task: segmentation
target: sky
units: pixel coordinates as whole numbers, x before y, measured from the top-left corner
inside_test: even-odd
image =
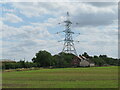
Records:
[[[100,54],[104,55],[106,54],[107,56],[117,58],[118,56],[118,3],[112,2],[59,2],[10,2],[8,3],[4,3],[0,5],[0,8],[2,11],[0,15],[0,23],[1,27],[0,28],[0,33],[2,37],[0,37],[0,46],[1,44],[0,50],[2,51],[0,55],[2,55],[0,58],[3,59],[9,59],[18,61],[24,59],[25,57],[25,60],[30,61],[34,57],[37,52],[41,50],[45,50],[51,53],[52,55],[57,54],[62,51],[63,45],[64,42],[58,42],[59,40],[63,40],[64,38],[64,33],[56,34],[56,32],[59,32],[64,30],[65,28],[63,24],[61,25],[57,24],[63,22],[66,18],[66,12],[68,11],[70,14],[70,18],[73,23],[73,24],[70,29],[76,33],[80,33],[80,35],[73,35],[73,39],[76,41],[79,41],[79,43],[75,42],[75,47],[77,51],[78,54],[82,54],[86,52],[90,55],[100,55]],[[78,23],[77,25],[74,23]]]

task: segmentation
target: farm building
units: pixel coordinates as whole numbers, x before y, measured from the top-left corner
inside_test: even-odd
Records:
[[[90,63],[86,60],[82,60],[79,65],[82,67],[86,67],[90,66]]]
[[[79,55],[78,57],[76,56],[72,61],[72,65],[75,67],[91,67],[95,66],[95,63],[93,62],[89,59],[83,56]]]

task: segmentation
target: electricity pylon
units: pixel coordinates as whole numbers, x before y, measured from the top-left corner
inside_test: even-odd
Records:
[[[65,21],[63,22],[65,25],[65,30],[61,32],[64,32],[65,34],[65,39],[62,41],[64,41],[64,45],[62,51],[63,52],[68,53],[72,53],[76,55],[77,57],[77,53],[74,45],[74,41],[72,35],[75,34],[71,29],[70,26],[71,28],[72,22],[71,20],[70,22],[69,16],[69,12],[67,12],[67,17]],[[61,24],[60,22],[59,24]],[[78,24],[77,22],[76,24]],[[79,34],[80,34],[80,33],[79,32]],[[78,42],[79,42],[79,41],[78,40]]]

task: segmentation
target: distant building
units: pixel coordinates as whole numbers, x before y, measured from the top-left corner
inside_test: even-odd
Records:
[[[81,60],[80,60],[76,55],[72,61],[72,66],[77,67],[78,67]]]
[[[95,66],[95,63],[93,62],[89,59],[83,56],[79,55],[78,57],[76,56],[72,61],[72,65],[75,67],[91,67]]]
[[[90,66],[90,63],[86,60],[82,60],[84,61],[81,61],[79,65],[82,67],[86,67]]]

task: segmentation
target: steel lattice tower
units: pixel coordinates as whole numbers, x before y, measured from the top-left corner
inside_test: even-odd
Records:
[[[64,21],[65,25],[65,30],[63,31],[65,34],[64,44],[62,52],[68,53],[72,53],[76,55],[77,57],[77,53],[74,45],[74,41],[72,35],[75,33],[73,32],[72,32],[70,27],[72,24],[72,23],[69,18],[69,12],[67,12],[67,19]]]

